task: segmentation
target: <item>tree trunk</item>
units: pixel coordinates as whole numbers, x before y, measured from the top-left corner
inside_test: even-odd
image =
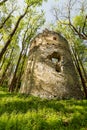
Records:
[[[77,52],[78,59],[83,72],[83,74],[85,78],[86,82],[87,80],[87,75],[84,67],[80,58],[78,53]]]
[[[1,70],[4,64],[6,59],[5,54],[2,61],[2,62],[0,66],[0,70]]]
[[[4,71],[0,80],[0,84],[3,84],[5,75],[11,63],[12,54],[14,49],[13,47],[12,50],[9,57],[10,57],[6,67]]]
[[[12,92],[14,91],[16,85],[15,84],[16,79],[16,75],[19,65],[22,55],[23,49],[20,53],[20,54],[17,64],[13,77],[11,83],[9,87],[9,91]]]
[[[16,93],[20,87],[20,82],[21,82],[22,75],[24,70],[23,68],[24,68],[25,60],[26,60],[26,52],[23,57],[22,66],[21,66],[21,69],[17,80],[17,84],[16,84]],[[27,51],[26,51],[27,52]]]
[[[85,95],[85,96],[87,100],[87,90],[84,77],[82,72],[81,69],[77,56],[77,54],[74,48],[72,46],[72,52],[73,50],[75,64],[79,74],[82,84]]]

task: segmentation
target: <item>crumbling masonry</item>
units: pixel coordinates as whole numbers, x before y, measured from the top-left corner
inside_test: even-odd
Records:
[[[25,72],[23,78],[22,87],[21,85],[20,92],[23,93],[30,94],[35,96],[39,96],[43,98],[51,98],[65,99],[74,98],[78,99],[83,97],[83,96],[79,83],[75,69],[72,59],[72,58],[68,44],[68,43],[64,37],[63,37],[59,34],[55,32],[47,30],[46,30],[42,32],[44,33],[39,34],[35,37],[31,43],[28,61],[27,63]]]

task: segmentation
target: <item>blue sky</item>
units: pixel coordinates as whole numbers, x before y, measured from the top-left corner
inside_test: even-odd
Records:
[[[54,7],[56,3],[55,4],[55,0],[48,0],[48,2],[44,2],[42,6],[42,10],[43,8],[45,12],[46,21],[48,22],[53,21],[52,12],[51,11],[52,7]]]
[[[60,2],[58,1],[62,1],[60,0],[48,0],[47,2],[43,2],[42,7],[42,8],[45,12],[46,21],[48,22],[53,20],[52,14],[51,10],[53,6],[54,7],[57,3],[57,1]],[[22,7],[24,3],[23,1],[25,0],[18,0],[19,5]],[[66,0],[64,0],[64,1],[65,1]]]
[[[67,0],[48,0],[47,2],[43,2],[42,7],[42,8],[45,12],[46,22],[48,23],[49,22],[53,22],[54,20],[54,18],[52,12],[52,8],[56,6],[56,8],[58,4],[58,6],[62,6],[64,2],[65,4]]]
[[[66,3],[68,0],[48,0],[47,2],[43,2],[42,7],[40,9],[43,9],[45,13],[45,18],[46,18],[46,24],[53,23],[55,21],[55,18],[53,17],[53,14],[52,14],[52,8],[56,6],[57,7],[58,6],[59,7],[60,6],[61,7],[61,6],[65,6]],[[18,2],[20,4],[21,7],[23,6],[23,2],[24,0],[18,0]],[[78,4],[75,5],[75,7],[78,6]],[[72,13],[75,14],[75,12]],[[77,2],[78,0],[76,0]],[[82,1],[82,0],[81,0]],[[83,1],[84,1],[84,0]],[[78,7],[77,7],[78,8]],[[65,9],[64,10],[65,10]]]

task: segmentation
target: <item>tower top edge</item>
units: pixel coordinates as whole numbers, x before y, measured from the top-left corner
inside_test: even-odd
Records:
[[[49,36],[53,36],[51,35],[59,37],[60,39],[66,41],[68,43],[64,36],[62,35],[60,34],[62,33],[57,33],[59,32],[48,30],[47,28],[45,29],[40,33],[35,36],[31,41],[30,43],[33,43],[31,42],[35,41],[36,38],[40,38]]]

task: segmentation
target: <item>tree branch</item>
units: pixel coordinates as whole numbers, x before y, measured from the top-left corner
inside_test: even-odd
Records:
[[[0,53],[0,60],[1,60],[7,48],[11,42],[12,39],[18,27],[20,22],[22,19],[26,14],[29,7],[29,5],[28,5],[25,11],[19,18],[17,21],[15,26],[12,32],[10,33],[9,38],[5,44],[5,45]]]
[[[87,15],[86,15],[84,23],[82,30],[82,32],[87,38],[87,35],[84,30],[85,30],[86,25]]]
[[[7,17],[2,24],[1,23],[0,29],[2,29],[4,25],[11,16],[11,14],[15,11],[13,10],[12,10]]]

